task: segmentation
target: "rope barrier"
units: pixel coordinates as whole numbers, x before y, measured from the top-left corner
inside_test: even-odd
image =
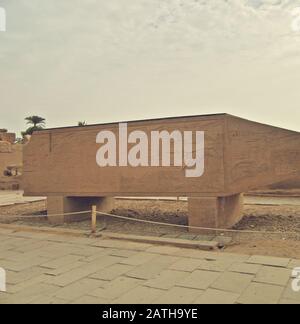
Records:
[[[261,234],[284,235],[300,235],[300,232],[286,232],[264,231],[260,231],[240,230],[230,229],[214,228],[183,225],[171,223],[159,222],[149,220],[141,219],[134,218],[107,213],[96,211],[97,215],[107,216],[113,218],[143,223],[156,225],[173,227],[189,229],[193,229],[210,231],[221,232],[235,233],[252,234]],[[38,215],[0,215],[0,219],[3,218],[9,219],[10,218],[26,219],[31,218],[44,218],[61,216],[76,215],[86,214],[92,212],[92,210],[86,210],[88,211],[74,212],[60,214]]]
[[[241,233],[256,234],[269,234],[278,235],[289,234],[300,235],[300,233],[294,232],[283,232],[261,231],[257,231],[241,230],[227,229],[213,228],[201,227],[185,225],[175,224],[145,220],[122,216],[111,214],[96,211],[98,215],[107,216],[114,218],[132,221],[151,224],[158,225],[166,226],[183,228],[192,229],[206,230],[210,231],[225,232]]]

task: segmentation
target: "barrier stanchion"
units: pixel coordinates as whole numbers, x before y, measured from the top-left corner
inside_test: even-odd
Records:
[[[94,204],[92,207],[92,212],[91,227],[91,231],[93,234],[96,233],[96,229],[97,217],[97,208]]]

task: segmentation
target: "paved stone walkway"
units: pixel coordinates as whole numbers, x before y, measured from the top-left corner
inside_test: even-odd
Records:
[[[0,304],[11,303],[44,304],[57,303],[174,303],[180,304],[205,303],[300,303],[300,292],[296,293],[291,288],[293,268],[300,267],[300,261],[290,259],[208,252],[164,246],[160,246],[123,241],[73,237],[39,233],[13,232],[9,230],[0,229],[0,266],[7,271],[7,293],[0,293]]]
[[[45,198],[43,197],[24,197],[23,195],[23,191],[0,191],[0,206],[7,206],[11,205],[38,201],[45,200]]]

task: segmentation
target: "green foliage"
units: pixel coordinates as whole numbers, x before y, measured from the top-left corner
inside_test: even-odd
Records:
[[[45,125],[45,119],[43,117],[37,116],[33,115],[35,116],[30,116],[25,118],[25,120],[28,122],[26,123],[34,126],[34,127],[37,126],[44,127]]]
[[[43,130],[45,127],[46,122],[45,118],[38,116],[37,116],[33,115],[35,116],[30,116],[25,118],[25,121],[26,119],[28,125],[32,125],[26,129],[27,130],[21,133],[23,137],[26,135],[31,135],[34,133],[32,132]]]

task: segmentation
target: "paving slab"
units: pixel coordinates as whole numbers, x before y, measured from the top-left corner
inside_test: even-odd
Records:
[[[220,274],[215,272],[206,271],[200,270],[196,270],[190,274],[183,280],[176,285],[178,286],[196,289],[204,290],[206,289],[219,278]]]
[[[29,304],[35,300],[39,298],[42,298],[46,296],[50,295],[54,293],[58,290],[58,287],[44,283],[37,283],[32,285],[31,284],[30,288],[28,287],[16,293],[12,294],[8,294],[8,296],[6,300],[5,301],[1,301],[0,303],[11,304]]]
[[[99,298],[106,299],[108,303],[113,300],[120,297],[127,292],[136,287],[142,284],[143,281],[138,279],[123,277],[122,276],[108,283],[107,284],[104,288],[99,288],[90,292],[88,295],[91,296]]]
[[[258,264],[270,266],[283,267],[288,267],[289,264],[291,260],[287,258],[282,258],[267,256],[263,256],[253,255],[255,256],[251,256],[248,260],[247,263]]]
[[[1,266],[7,270],[15,271],[16,272],[20,272],[33,267],[36,266],[43,264],[43,263],[48,261],[48,259],[41,257],[32,258],[27,260],[22,257],[22,259],[18,261],[14,261],[4,260],[1,261]]]
[[[31,300],[30,304],[45,305],[53,304],[57,305],[62,304],[68,304],[68,301],[51,296],[43,296],[39,295]]]
[[[174,304],[178,305],[183,304],[191,304],[200,296],[204,293],[204,290],[193,289],[189,288],[181,287],[173,287],[167,291],[156,300],[157,305],[158,304]]]
[[[254,264],[242,263],[238,262],[240,263],[235,263],[231,265],[228,269],[228,271],[233,272],[248,274],[253,274],[253,275],[257,274],[260,269],[261,269],[262,265],[258,264]]]
[[[21,272],[7,271],[7,276],[6,280],[8,284],[13,284],[15,285],[26,281],[36,277],[44,273],[44,271],[42,268],[36,267],[31,267],[33,268],[29,268]],[[0,260],[0,264],[1,266],[1,262]]]
[[[188,273],[180,271],[170,270],[164,270],[155,278],[147,281],[143,284],[146,286],[154,288],[166,290],[170,289],[180,282],[189,275],[188,274]]]
[[[89,263],[85,265],[62,274],[55,277],[49,279],[48,282],[54,285],[57,285],[62,287],[66,286],[83,278],[88,277],[92,274],[95,273],[100,270],[110,266],[110,265],[118,263],[121,259],[116,257],[111,256],[107,256],[100,259],[102,260],[97,260]]]
[[[78,281],[63,288],[58,290],[54,295],[57,298],[66,300],[70,302],[83,296],[91,291],[95,290],[99,287],[102,287],[106,284],[102,282],[102,281],[94,279],[89,278],[85,278],[83,279]]]
[[[225,271],[232,265],[233,261],[229,259],[221,259],[217,260],[198,260],[200,261],[197,267],[200,270],[212,271],[217,272],[223,272]]]
[[[71,254],[80,256],[88,258],[95,259],[103,255],[108,254],[108,249],[96,247],[87,246],[73,245],[73,246],[69,248]]]
[[[181,259],[175,263],[170,266],[170,269],[175,270],[181,271],[192,272],[198,268],[201,264],[202,260],[198,259],[186,258],[182,259]]]
[[[87,304],[89,305],[94,304],[96,305],[105,304],[107,303],[107,299],[103,299],[86,295],[81,297],[80,297],[72,302],[71,304],[75,304],[80,305]]]
[[[169,267],[179,259],[177,257],[169,256],[161,256],[159,255],[149,261],[138,266],[133,267],[131,270],[126,273],[126,276],[135,278],[140,279],[149,280],[155,278],[155,277],[160,275],[161,272]]]
[[[248,286],[246,290],[242,293],[237,302],[241,304],[275,304],[279,303],[280,298],[283,292],[284,288],[279,286],[265,284],[261,283],[257,283],[253,282]]]
[[[71,264],[80,260],[81,258],[82,257],[78,256],[70,254],[71,255],[68,255],[55,259],[49,261],[41,264],[40,267],[51,269],[56,269],[61,267],[66,266],[69,264]]]
[[[236,293],[232,293],[230,292],[213,289],[207,289],[205,292],[194,301],[194,304],[235,304],[240,295]]]
[[[152,253],[144,252],[140,252],[128,258],[121,260],[120,259],[120,263],[126,264],[128,265],[137,266],[147,262],[150,261],[156,257],[156,255]]]
[[[258,282],[270,284],[282,286],[286,286],[292,274],[291,270],[290,269],[274,267],[267,266],[263,266],[256,275],[254,279],[255,282]]]
[[[86,264],[85,262],[77,261],[76,262],[65,265],[60,267],[56,269],[46,268],[41,268],[44,274],[46,274],[50,276],[58,276],[66,273],[77,268],[81,268],[85,266]]]
[[[163,294],[162,290],[147,287],[143,286],[139,286],[129,291],[120,297],[115,300],[114,299],[114,303],[119,304],[150,304],[155,303],[156,305],[156,300]]]
[[[111,249],[109,253],[107,254],[114,256],[122,257],[127,258],[134,255],[135,254],[137,254],[137,251],[127,250]]]
[[[210,287],[216,289],[224,291],[236,293],[241,294],[249,285],[253,279],[255,277],[252,275],[229,272],[223,272],[218,278],[215,282],[210,285]]]
[[[91,278],[107,281],[110,281],[117,278],[122,275],[128,273],[133,267],[128,265],[122,264],[115,264],[113,265],[108,267],[92,274],[90,277]]]

